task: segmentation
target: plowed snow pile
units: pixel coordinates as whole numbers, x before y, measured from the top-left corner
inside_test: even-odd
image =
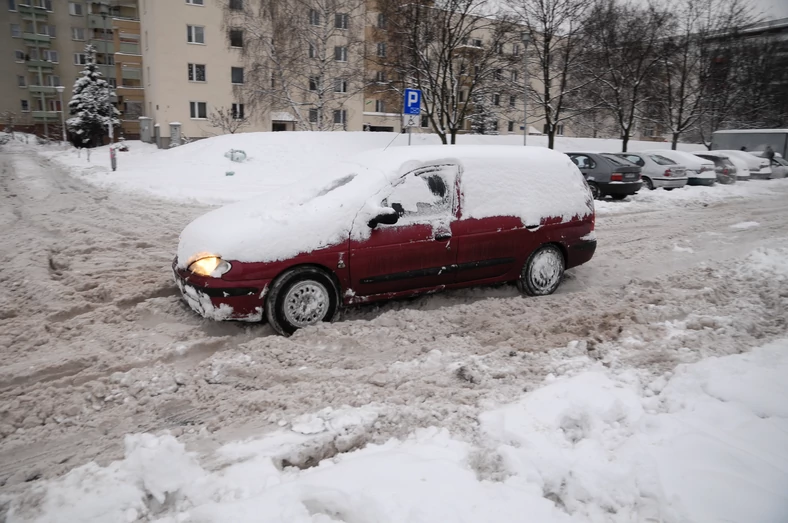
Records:
[[[591,263],[569,271],[557,294],[541,298],[523,298],[510,286],[465,290],[345,311],[338,322],[305,329],[288,338],[273,336],[268,326],[210,322],[197,317],[181,302],[169,271],[180,230],[208,209],[98,188],[35,156],[33,149],[9,143],[0,156],[0,355],[0,519],[12,522],[405,522],[704,522],[781,523],[788,520],[788,205],[788,181],[745,182],[740,193],[697,199],[657,190],[641,201],[605,204],[614,210],[597,218],[598,251]]]

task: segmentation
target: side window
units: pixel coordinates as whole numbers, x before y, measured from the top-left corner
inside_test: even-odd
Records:
[[[399,184],[395,186],[389,196],[381,202],[384,207],[394,208],[400,216],[398,225],[410,223],[420,223],[437,218],[449,218],[453,210],[454,196],[454,184],[457,170],[456,166],[436,166],[417,170],[406,175]]]
[[[639,166],[644,167],[645,163],[643,159],[637,156],[633,155],[628,155],[624,157],[626,158],[625,159]]]
[[[572,161],[577,165],[579,169],[591,169],[595,168],[595,163],[590,157],[582,155],[571,156]]]

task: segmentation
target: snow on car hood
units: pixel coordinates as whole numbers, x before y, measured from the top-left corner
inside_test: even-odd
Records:
[[[342,164],[340,169],[332,171],[334,175],[319,175],[307,182],[281,188],[263,197],[258,197],[222,207],[195,219],[181,233],[178,251],[178,265],[183,268],[202,255],[214,255],[229,260],[248,262],[283,260],[298,254],[338,244],[349,239],[354,220],[364,206],[366,200],[389,184],[382,172],[350,164]]]

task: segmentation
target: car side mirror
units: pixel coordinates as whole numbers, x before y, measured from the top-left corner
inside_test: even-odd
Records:
[[[373,229],[379,224],[392,225],[397,223],[399,219],[399,214],[394,208],[388,208],[373,218],[368,222],[368,226]]]

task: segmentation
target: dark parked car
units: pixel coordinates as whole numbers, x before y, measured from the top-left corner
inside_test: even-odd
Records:
[[[612,154],[584,152],[568,152],[567,154],[584,175],[590,187],[595,199],[602,199],[608,195],[615,199],[623,199],[630,195],[635,194],[642,186],[640,167],[626,160]]]
[[[223,207],[196,219],[183,230],[173,268],[176,282],[187,304],[209,319],[259,321],[265,318],[278,333],[289,334],[302,327],[333,319],[340,306],[409,296],[474,285],[514,281],[526,295],[550,295],[560,285],[564,270],[589,261],[596,248],[593,201],[585,180],[565,154],[543,148],[495,146],[445,147],[419,146],[369,152],[324,170],[318,181],[304,181],[296,192],[289,186],[254,199]]]

